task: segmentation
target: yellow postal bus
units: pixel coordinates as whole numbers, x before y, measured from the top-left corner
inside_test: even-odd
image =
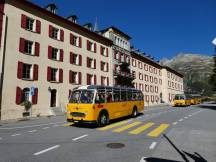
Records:
[[[95,86],[92,85],[88,86],[81,86],[74,89],[73,90],[69,98],[69,102],[67,106],[67,122],[79,122],[96,123],[100,126],[104,126],[108,124],[110,120],[122,117],[131,115],[135,118],[139,112],[143,111],[144,107],[144,101],[142,92],[133,88],[125,88],[105,86]]]
[[[191,102],[191,100],[189,96],[184,94],[176,94],[173,101],[173,106],[190,106]]]

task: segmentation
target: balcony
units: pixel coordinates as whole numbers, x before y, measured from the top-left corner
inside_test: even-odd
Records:
[[[131,79],[135,79],[135,77],[132,73],[128,72],[123,72],[119,70],[117,71],[114,70],[113,72],[114,76],[114,78],[121,77],[130,78]]]

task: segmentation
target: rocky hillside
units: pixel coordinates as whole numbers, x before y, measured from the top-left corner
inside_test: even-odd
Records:
[[[197,54],[182,54],[182,53],[169,60],[165,58],[160,61],[161,64],[164,65],[168,66],[176,70],[184,75],[184,84],[185,82],[184,88],[185,92],[192,93],[199,93],[204,95],[208,95],[212,94],[210,85],[208,84],[208,80],[213,68],[213,58],[210,56],[203,55]]]

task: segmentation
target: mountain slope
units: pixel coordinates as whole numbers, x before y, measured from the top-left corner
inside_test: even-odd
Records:
[[[192,93],[197,93],[205,95],[211,95],[211,88],[209,84],[208,83],[209,77],[212,72],[213,66],[213,57],[204,55],[196,54],[182,54],[182,53],[169,60],[165,58],[160,61],[161,65],[165,65],[170,67],[184,75],[184,88],[185,92]]]

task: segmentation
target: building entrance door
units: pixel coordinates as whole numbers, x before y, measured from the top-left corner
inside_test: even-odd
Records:
[[[56,89],[52,89],[51,92],[51,98],[50,103],[50,107],[56,107],[56,93],[57,93]]]

